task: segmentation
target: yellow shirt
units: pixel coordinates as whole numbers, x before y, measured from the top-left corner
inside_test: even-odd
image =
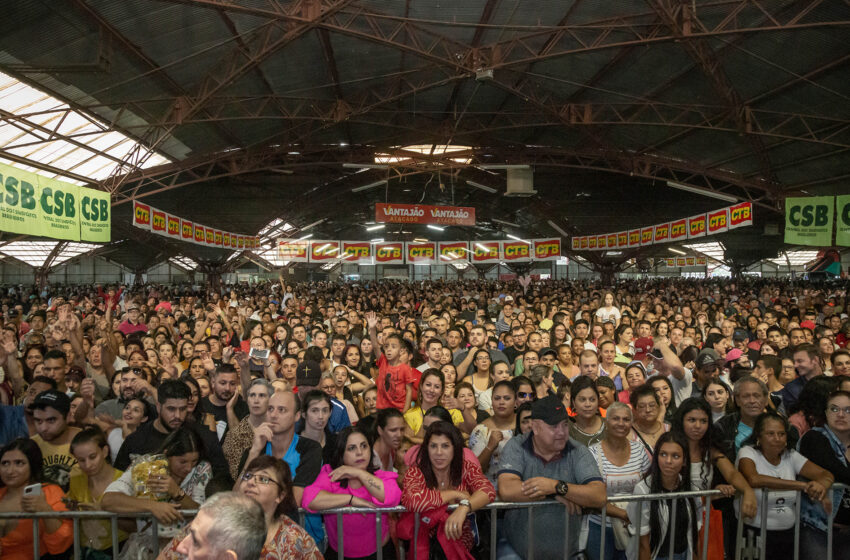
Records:
[[[84,519],[80,522],[83,537],[82,546],[99,550],[104,550],[112,547],[111,523],[109,519]],[[93,497],[90,492],[87,475],[81,472],[70,477],[70,488],[67,495],[70,499],[83,503],[94,505],[95,509],[100,509],[100,501],[102,496]],[[125,532],[119,530],[118,543],[123,542],[128,537]],[[118,479],[124,472],[113,468],[113,481]]]
[[[70,477],[74,475],[81,474],[76,460],[70,452],[70,442],[59,445],[55,445],[42,439],[43,438],[37,434],[31,438],[39,447],[43,456],[43,476],[45,482],[55,484],[61,487],[64,492],[67,492],[69,488]]]
[[[424,418],[424,413],[418,405],[404,413],[404,418],[414,434],[418,433],[422,426]],[[450,409],[449,412],[455,426],[458,426],[462,424],[464,420],[462,413],[456,409]]]

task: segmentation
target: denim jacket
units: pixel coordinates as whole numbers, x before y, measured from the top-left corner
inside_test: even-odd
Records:
[[[810,526],[821,531],[826,532],[828,529],[827,522],[828,524],[827,515],[823,507],[822,503],[810,500],[806,494],[802,492],[803,500],[801,507],[801,521]],[[847,460],[844,454],[844,450],[843,446],[835,434],[826,426],[822,427],[814,427],[811,431],[816,431],[822,434],[826,438],[835,454],[844,465],[847,465]],[[845,490],[842,488],[838,489],[833,486],[831,499],[833,504],[831,517],[834,519],[841,505],[842,496]]]

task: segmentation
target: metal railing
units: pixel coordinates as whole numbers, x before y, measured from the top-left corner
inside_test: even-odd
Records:
[[[158,522],[150,512],[118,513],[103,511],[66,511],[62,512],[39,512],[22,515],[18,512],[0,512],[0,519],[41,519],[46,518],[73,519],[74,557],[81,557],[80,533],[80,521],[84,519],[109,519],[111,524],[112,549],[113,559],[117,560],[119,551],[118,532],[118,518],[150,518],[152,539],[158,534]],[[672,500],[670,519],[676,519],[678,499],[704,499],[705,519],[701,558],[707,558],[710,523],[710,509],[712,500],[723,496],[719,490],[711,490],[611,497],[609,501],[619,503],[643,502],[662,500]],[[494,502],[481,508],[490,512],[490,559],[495,560],[497,556],[498,536],[498,510],[528,509],[528,547],[525,559],[534,560],[534,510],[541,506],[564,505],[555,500],[530,502]],[[347,514],[374,514],[376,521],[376,553],[378,560],[383,560],[382,514],[407,513],[407,509],[401,506],[377,508],[349,507],[336,508],[314,512],[322,516],[335,515],[337,526],[337,550],[341,555],[344,550],[344,537],[343,516]],[[794,560],[799,560],[800,528],[800,519],[802,491],[797,490],[796,510]],[[568,556],[571,524],[578,522],[581,516],[565,514],[564,531],[564,558]],[[587,509],[584,513],[598,513],[601,517],[600,559],[605,558],[606,526],[606,507],[599,512]],[[412,546],[413,560],[417,560],[417,544],[421,513],[414,511],[414,528]],[[736,560],[741,560],[743,532],[743,516],[738,514]],[[832,560],[833,529],[833,516],[829,515],[827,525],[827,560]],[[39,559],[39,523],[35,522],[33,526],[33,547],[34,559]],[[677,523],[671,523],[668,558],[673,558]],[[642,516],[638,514],[632,545],[639,544],[642,521]],[[766,512],[770,490],[763,489],[759,512]],[[767,515],[760,515],[761,540],[766,541]],[[183,517],[193,517],[198,510],[180,510]],[[311,513],[299,508],[299,523],[304,527],[304,515]],[[766,560],[766,546],[760,546],[760,560]],[[833,487],[847,491],[848,486],[836,483]],[[404,547],[400,546],[401,560],[405,559]],[[455,509],[457,505],[451,505],[448,509]]]

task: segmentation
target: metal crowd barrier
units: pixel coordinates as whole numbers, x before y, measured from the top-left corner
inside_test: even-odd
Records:
[[[118,518],[150,518],[152,535],[158,535],[158,522],[149,512],[117,513],[102,511],[67,511],[63,512],[38,512],[21,516],[19,512],[0,513],[0,519],[16,519],[69,518],[73,520],[74,558],[81,558],[80,533],[80,519],[110,519],[112,536],[112,552],[114,560],[118,558]],[[710,523],[710,510],[712,499],[723,496],[719,490],[616,496],[611,501],[625,503],[661,500],[673,500],[669,519],[675,519],[678,499],[705,498],[705,524],[701,558],[707,558]],[[347,507],[328,509],[316,513],[320,515],[336,515],[337,525],[337,551],[344,551],[343,514],[375,514],[376,524],[376,553],[378,560],[383,560],[382,523],[382,514],[408,512],[403,506],[379,508]],[[481,509],[491,511],[490,522],[490,559],[495,560],[497,556],[497,511],[502,510],[524,508],[529,509],[528,524],[528,535],[533,536],[534,508],[560,504],[556,499],[531,502],[494,502]],[[796,502],[795,544],[793,559],[799,560],[800,522],[802,491],[795,491],[800,495]],[[572,523],[578,522],[581,516],[567,514],[565,518],[564,535],[564,558],[568,558],[570,528]],[[606,507],[601,509],[601,531],[599,559],[605,558],[606,516]],[[741,560],[743,545],[743,516],[738,515],[736,560]],[[833,518],[829,515],[827,535],[827,560],[833,560]],[[417,512],[414,516],[413,560],[417,560],[417,540],[421,514]],[[39,523],[33,523],[33,543],[34,559],[39,560]],[[672,522],[668,558],[673,558],[676,532],[676,524]],[[759,513],[766,511],[771,490],[763,489]],[[632,545],[639,544],[642,516],[638,516]],[[534,541],[529,537],[526,560],[534,560]],[[761,538],[766,539],[767,515],[761,515]],[[183,517],[193,517],[198,510],[180,510]],[[298,509],[299,522],[303,527],[306,510]],[[760,551],[760,560],[766,560],[766,546],[761,546]],[[836,483],[833,488],[848,490],[849,486]],[[400,549],[400,560],[405,560],[405,553],[403,545]],[[584,514],[597,512],[586,509]],[[841,507],[839,502],[832,507]],[[458,507],[454,504],[449,509]]]

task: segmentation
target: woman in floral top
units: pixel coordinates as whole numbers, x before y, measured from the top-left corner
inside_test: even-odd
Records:
[[[260,560],[322,560],[323,556],[318,550],[314,541],[305,530],[288,516],[298,510],[292,491],[292,479],[288,465],[280,459],[264,455],[258,457],[248,464],[242,477],[243,482],[239,487],[238,492],[255,500],[261,505],[266,517],[267,535],[265,544],[260,556]],[[183,556],[177,552],[177,547],[187,534],[187,527],[163,549],[158,560],[182,560]]]

